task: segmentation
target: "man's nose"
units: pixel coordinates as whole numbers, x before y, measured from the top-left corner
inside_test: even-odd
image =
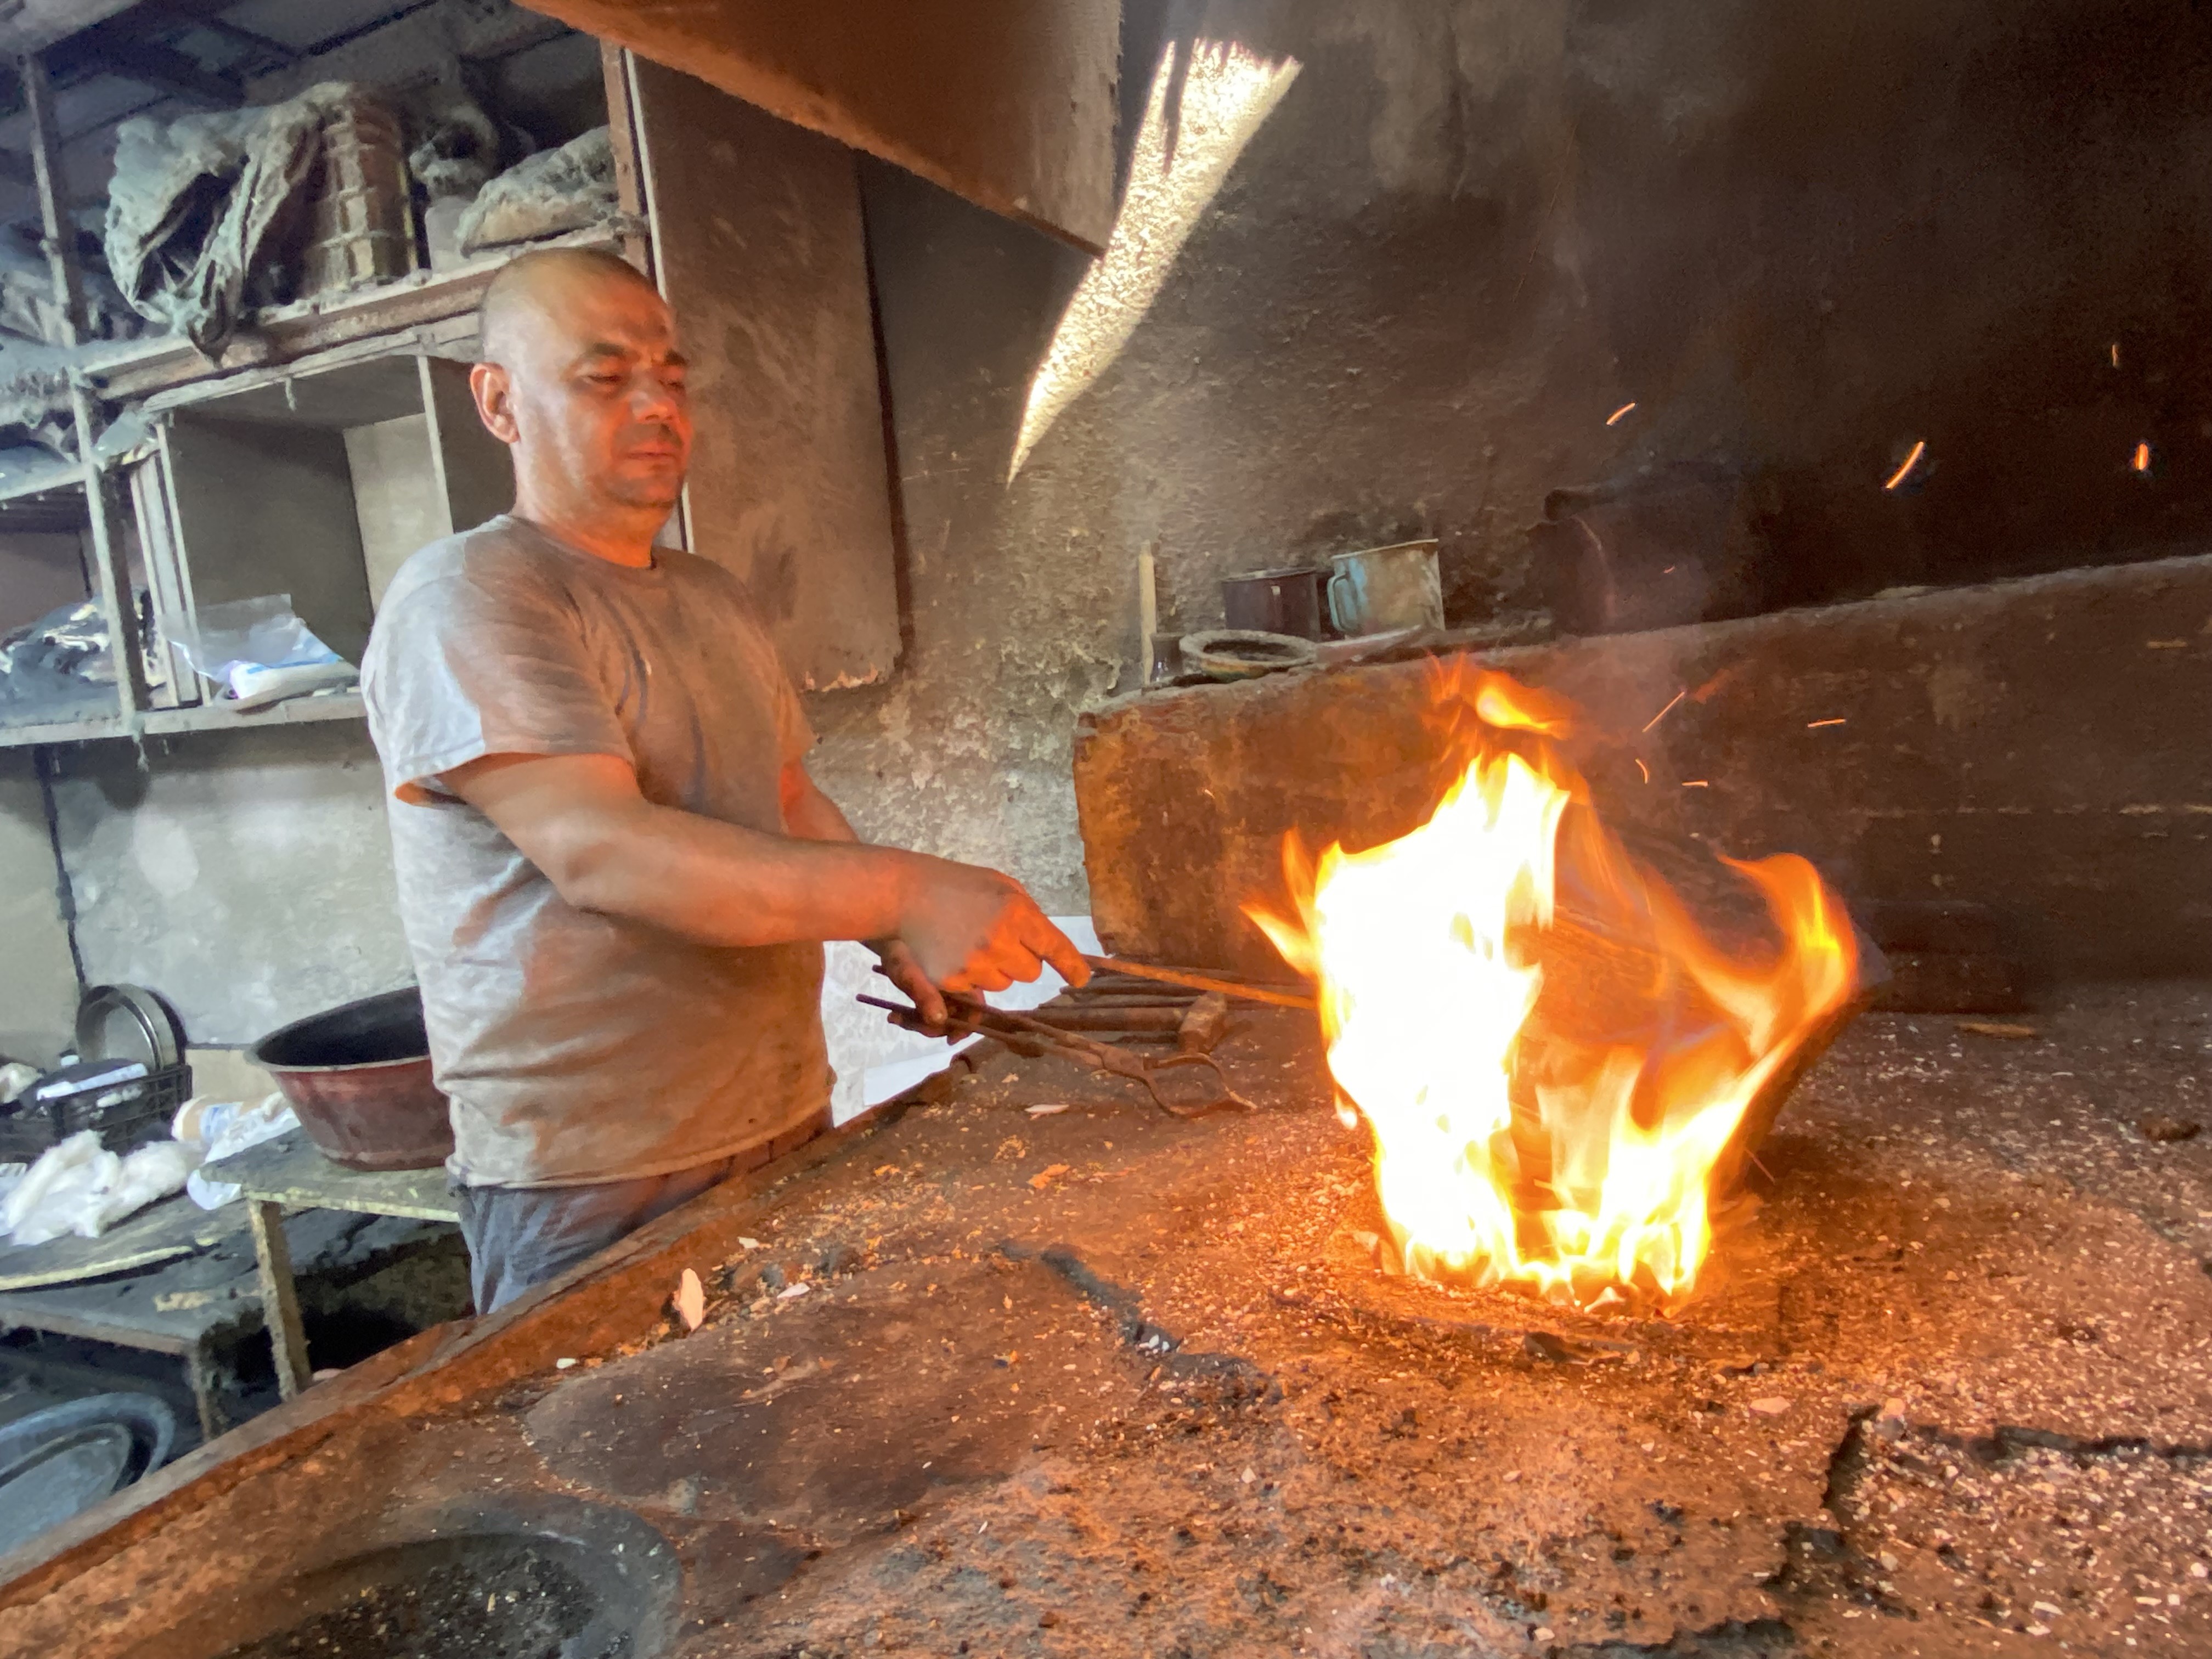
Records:
[[[681,415],[681,402],[675,392],[656,375],[640,375],[634,381],[630,399],[632,417],[641,422],[654,421],[674,422]]]

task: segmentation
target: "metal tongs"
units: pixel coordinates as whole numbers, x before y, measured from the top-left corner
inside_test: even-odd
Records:
[[[968,994],[947,993],[948,1014],[942,1030],[932,1030],[912,1006],[860,994],[859,1002],[888,1012],[896,1024],[924,1035],[984,1036],[1006,1041],[1021,1049],[1035,1048],[1144,1085],[1155,1103],[1169,1115],[1187,1120],[1225,1109],[1253,1109],[1251,1103],[1232,1091],[1220,1066],[1209,1054],[1184,1051],[1152,1060],[1118,1047],[1018,1013],[995,1009]],[[1188,1087],[1178,1087],[1173,1098],[1162,1085],[1170,1073],[1195,1068],[1212,1073],[1212,1091],[1195,1099]]]

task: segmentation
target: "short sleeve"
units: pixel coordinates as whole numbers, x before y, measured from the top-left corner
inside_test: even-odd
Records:
[[[802,705],[779,658],[770,650],[776,690],[776,710],[780,749],[783,763],[787,767],[803,759],[817,741]]]
[[[592,670],[578,617],[562,596],[526,582],[477,577],[464,568],[409,586],[378,614],[363,666],[363,689],[371,729],[389,788],[399,799],[419,803],[434,792],[440,775],[489,754],[608,755],[635,761],[610,696]]]

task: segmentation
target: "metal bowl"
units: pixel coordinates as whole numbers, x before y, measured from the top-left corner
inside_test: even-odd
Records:
[[[327,1157],[343,1166],[368,1171],[429,1168],[443,1164],[454,1146],[447,1099],[434,1081],[420,988],[412,986],[355,1001],[283,1027],[253,1046],[248,1058],[272,1074],[311,1140]]]

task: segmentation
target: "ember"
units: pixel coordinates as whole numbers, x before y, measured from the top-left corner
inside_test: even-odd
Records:
[[[1617,1290],[1645,1304],[1677,1303],[1692,1290],[1711,1244],[1711,1206],[1735,1164],[1728,1155],[1754,1103],[1853,996],[1857,964],[1854,935],[1839,904],[1807,861],[1790,855],[1730,865],[1757,892],[1779,945],[1722,948],[1669,889],[1629,856],[1589,810],[1587,787],[1553,745],[1575,717],[1571,708],[1493,672],[1443,678],[1439,706],[1455,719],[1468,713],[1466,766],[1426,823],[1401,839],[1356,854],[1332,845],[1314,866],[1294,834],[1284,850],[1295,920],[1245,907],[1289,962],[1316,979],[1331,1074],[1373,1130],[1378,1194],[1407,1270],[1437,1280],[1514,1285],[1587,1306]]]

